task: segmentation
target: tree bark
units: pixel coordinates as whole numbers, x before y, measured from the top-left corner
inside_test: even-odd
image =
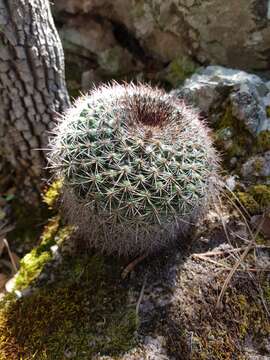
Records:
[[[54,125],[57,113],[61,113],[69,104],[69,99],[66,87],[64,71],[64,57],[62,45],[53,21],[48,0],[0,0],[0,147],[0,153],[2,157],[13,165],[20,177],[20,182],[26,185],[34,186],[39,189],[40,179],[44,170],[46,153],[40,149],[46,148],[49,131]]]

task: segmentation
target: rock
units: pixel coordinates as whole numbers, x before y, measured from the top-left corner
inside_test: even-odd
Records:
[[[8,280],[5,284],[5,288],[7,292],[11,293],[14,289],[15,286],[16,276],[14,276]]]
[[[267,182],[267,178],[270,174],[270,115],[269,111],[270,95],[270,90],[269,83],[258,76],[239,70],[230,69],[219,66],[209,66],[205,68],[200,68],[197,72],[184,82],[183,86],[175,90],[171,91],[172,96],[176,96],[180,99],[184,99],[188,103],[196,107],[207,120],[214,131],[214,135],[218,149],[223,153],[224,164],[232,171],[233,170],[245,180],[250,181],[262,180]]]
[[[251,181],[252,177],[255,178],[269,177],[270,175],[270,151],[268,151],[263,154],[252,157],[246,161],[243,165],[241,169],[241,173],[244,178],[249,178]]]
[[[239,266],[233,277],[227,285],[220,307],[217,307],[217,300],[230,271],[238,259],[239,251],[251,238],[245,222],[225,210],[209,213],[199,226],[200,236],[196,241],[192,241],[193,236],[186,240],[181,238],[176,246],[144,259],[133,269],[133,276],[122,280],[121,273],[127,264],[127,260],[79,250],[76,254],[66,253],[59,243],[59,251],[63,261],[47,257],[47,263],[37,261],[45,258],[48,248],[44,242],[35,256],[35,264],[36,277],[33,278],[33,263],[27,261],[18,276],[31,276],[21,289],[12,288],[17,296],[9,294],[2,300],[0,310],[0,336],[3,340],[0,349],[0,357],[8,353],[9,358],[16,358],[18,351],[16,339],[20,339],[20,350],[25,356],[41,358],[44,352],[49,359],[64,358],[71,358],[101,360],[151,360],[210,359],[222,358],[227,359],[239,358],[250,350],[255,354],[269,356],[269,322],[265,312],[265,307],[269,302],[269,272],[261,271],[256,281],[260,281],[259,286],[244,268],[262,269],[269,264],[269,250],[251,252]],[[220,220],[221,215],[227,230],[227,236]],[[237,249],[227,243],[228,235]],[[258,292],[258,285],[261,290],[261,298]],[[52,239],[48,238],[50,246]],[[260,299],[265,299],[265,305]]]
[[[54,10],[57,18],[65,12],[75,17],[84,14],[94,14],[101,19],[106,19],[115,24],[119,24],[136,38],[144,52],[166,64],[182,56],[190,56],[200,63],[216,64],[248,70],[269,70],[269,55],[270,45],[269,41],[270,31],[269,15],[270,11],[269,0],[240,0],[236,2],[232,0],[210,0],[206,1],[190,0],[170,0],[165,2],[160,0],[146,1],[104,0],[100,1],[80,0],[56,0]],[[91,29],[88,28],[89,34],[89,42],[91,39]]]
[[[248,130],[255,135],[262,131],[270,129],[270,121],[267,117],[265,106],[264,102],[257,89],[254,83],[247,81],[234,87],[234,91],[231,93],[230,98],[232,106],[232,112],[235,117],[240,120],[244,122]],[[259,86],[262,87],[260,83]]]
[[[141,70],[142,64],[136,59],[132,55],[129,50],[121,46],[115,38],[113,26],[110,21],[103,19],[98,19],[90,14],[88,15],[79,15],[75,17],[70,17],[65,18],[64,25],[59,28],[59,33],[66,53],[67,69],[67,77],[70,78],[70,72],[76,72],[74,77],[77,81],[79,73],[79,80],[84,73],[84,78],[81,79],[81,86],[84,90],[87,82],[84,72],[87,72],[89,78],[89,71],[92,72],[95,70],[95,77],[99,78],[99,72],[105,78],[116,76],[124,76],[132,72]],[[70,62],[76,62],[75,69],[73,70]],[[88,58],[88,69],[83,65]],[[75,55],[77,59],[73,59]]]
[[[262,131],[270,129],[270,120],[267,115],[265,102],[270,95],[270,91],[265,82],[259,77],[255,75],[247,73],[243,71],[230,69],[219,66],[209,66],[206,68],[202,68],[195,74],[191,78],[186,80],[182,88],[172,91],[172,94],[184,99],[190,103],[197,106],[203,113],[210,116],[210,122],[214,123],[216,120],[217,111],[226,101],[230,102],[232,109],[232,115],[244,124],[251,134],[256,135]]]

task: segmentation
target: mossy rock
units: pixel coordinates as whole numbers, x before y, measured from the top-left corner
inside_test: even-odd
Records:
[[[247,342],[253,350],[260,355],[269,355],[268,347],[270,332],[270,323],[266,309],[270,307],[269,286],[269,275],[261,273],[260,278],[252,282],[247,272],[237,272],[228,284],[221,303],[217,307],[217,300],[228,273],[222,270],[222,260],[211,256],[211,260],[216,260],[221,266],[217,267],[204,261],[195,261],[188,260],[185,265],[185,270],[180,274],[176,301],[172,305],[169,312],[166,325],[167,336],[169,340],[168,344],[172,355],[182,360],[190,359],[195,360],[249,360]],[[261,295],[258,294],[259,285],[261,289]]]
[[[16,276],[16,280],[15,282],[17,290],[21,290],[25,288],[30,285],[32,281],[36,279],[43,269],[43,268],[49,261],[53,259],[53,246],[60,245],[63,241],[69,237],[72,232],[72,226],[63,226],[61,221],[60,216],[56,216],[51,219],[45,227],[42,235],[40,239],[40,245],[32,249],[29,253],[24,256],[20,262],[20,271]]]
[[[63,183],[63,181],[59,179],[52,182],[52,183],[43,194],[43,202],[47,205],[49,209],[54,209],[57,202],[60,196]]]
[[[255,148],[256,152],[262,152],[269,151],[270,149],[270,132],[269,130],[265,130],[265,131],[260,132],[257,137],[256,142]]]
[[[214,137],[217,148],[223,153],[223,158],[225,167],[231,170],[233,168],[238,172],[240,169],[242,164],[250,157],[266,151],[270,150],[270,131],[268,130],[261,131],[257,136],[252,135],[241,120],[237,119],[233,114],[232,108],[230,104],[227,104],[223,113],[214,125]],[[232,166],[231,159],[234,159],[238,160],[233,163],[236,164]]]
[[[174,59],[169,65],[166,70],[166,74],[161,79],[166,81],[174,88],[175,88],[180,85],[188,78],[195,73],[198,67],[198,65],[196,64],[190,59],[186,57],[181,57]]]
[[[90,359],[96,354],[116,355],[128,350],[135,344],[135,333],[138,324],[134,305],[129,303],[128,291],[120,281],[121,263],[117,260],[105,258],[101,255],[89,254],[82,254],[76,256],[64,255],[60,263],[55,265],[51,247],[62,242],[71,232],[69,228],[61,226],[58,217],[49,223],[44,232],[40,246],[32,250],[30,254],[26,255],[21,262],[21,267],[16,279],[15,292],[5,296],[0,305],[0,359],[22,359],[26,360],[35,359],[54,360],[70,358],[79,360]],[[43,286],[39,284],[39,279],[43,273],[48,279]],[[33,290],[17,299],[16,294],[22,294],[32,286]],[[48,275],[45,270],[48,266],[55,267],[54,271],[50,267]],[[54,278],[51,282],[52,273]]]
[[[249,187],[245,192],[243,191],[238,191],[237,190],[236,195],[241,203],[248,212],[252,215],[256,214],[261,213],[267,209],[270,208],[270,185],[260,184],[256,185],[254,185]]]
[[[247,155],[252,153],[252,148],[254,140],[251,135],[242,122],[235,118],[233,114],[231,105],[228,104],[219,120],[214,126],[214,137],[217,148],[223,153],[224,164],[227,168],[231,168],[231,159],[236,158],[240,161],[236,164],[239,165],[247,158]]]

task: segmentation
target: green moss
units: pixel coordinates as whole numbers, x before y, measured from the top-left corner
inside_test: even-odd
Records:
[[[257,235],[256,238],[256,244],[261,245],[269,245],[269,239],[262,234],[261,233]]]
[[[192,75],[197,69],[197,67],[195,63],[191,60],[186,57],[180,57],[182,58],[177,58],[172,61],[169,66],[167,72],[165,79],[166,80],[174,87],[178,86],[179,85],[184,82],[184,80]]]
[[[60,222],[59,216],[56,217],[49,221],[48,225],[45,228],[41,237],[41,241],[39,246],[31,250],[31,252],[24,256],[20,263],[20,269],[16,277],[15,285],[16,289],[21,290],[27,287],[41,272],[45,264],[52,259],[52,254],[51,247],[54,245],[59,244],[67,238],[70,234],[72,230],[70,226],[61,227]]]
[[[257,185],[254,185],[249,187],[246,192],[242,192],[238,191],[235,193],[239,200],[251,215],[262,212],[269,207],[270,207],[270,185],[266,185],[261,184]]]
[[[15,297],[15,292],[6,296],[0,303],[0,360],[13,359],[61,360],[67,358],[82,360],[91,359],[93,355],[98,353],[103,354],[117,355],[130,349],[135,343],[135,332],[138,326],[138,322],[134,305],[129,304],[128,289],[121,284],[121,276],[122,264],[116,260],[91,254],[82,254],[75,257],[66,255],[53,271],[54,282],[40,287],[30,294],[19,299]],[[61,217],[57,216],[50,220],[41,237],[40,245],[34,249],[22,259],[20,269],[15,281],[15,290],[21,290],[34,284],[38,285],[33,281],[42,273],[46,264],[52,260],[53,256],[51,247],[56,244],[60,246],[68,238],[72,231],[71,227],[61,225]]]
[[[235,157],[240,161],[236,161],[236,170],[239,170],[243,162],[253,155],[270,150],[270,131],[266,130],[261,132],[257,137],[253,137],[251,133],[247,129],[242,121],[234,117],[231,106],[227,105],[226,109],[221,117],[214,127],[214,135],[217,148],[223,152],[224,164],[226,167],[231,168],[230,160]],[[262,165],[262,161],[258,160],[253,171],[260,172]]]
[[[270,132],[269,130],[265,130],[265,131],[260,132],[257,137],[256,149],[258,152],[262,152],[270,150]]]
[[[259,205],[253,197],[252,195],[251,195],[247,192],[241,192],[239,191],[235,193],[241,203],[247,211],[251,214],[255,214],[259,212],[260,211],[260,207]]]
[[[0,359],[18,359],[19,354],[24,360],[32,359],[61,360],[69,357],[73,359],[84,360],[92,359],[96,353],[105,354],[114,356],[130,349],[135,343],[135,331],[137,327],[137,320],[135,312],[135,307],[128,304],[128,291],[120,282],[121,265],[115,261],[107,259],[101,256],[91,255],[83,255],[79,258],[66,257],[61,266],[56,272],[56,280],[52,285],[48,285],[27,296],[20,299],[8,296],[2,302],[0,308]]]
[[[270,185],[266,185],[260,184],[259,185],[255,185],[250,187],[249,189],[249,193],[252,195],[255,200],[259,205],[261,209],[264,209],[270,206]]]
[[[252,153],[252,148],[254,140],[249,132],[245,127],[243,123],[234,117],[232,111],[232,107],[229,105],[227,105],[226,109],[221,117],[214,127],[215,132],[214,135],[217,148],[224,153],[224,163],[227,167],[231,168],[230,161],[233,157],[235,157],[241,160],[245,159],[247,155]]]
[[[266,110],[267,117],[270,117],[270,106],[267,106],[265,110]]]
[[[230,160],[233,158],[238,158],[235,166],[237,171],[240,170],[241,164],[251,156],[270,150],[270,131],[268,130],[263,131],[254,137],[245,126],[245,123],[234,117],[231,105],[228,103],[223,114],[214,126],[214,136],[217,148],[223,152],[224,165],[228,168],[232,167]],[[261,171],[262,164],[262,160],[257,160],[254,166],[254,171],[258,173]]]
[[[43,196],[43,200],[47,205],[49,209],[53,209],[56,203],[59,198],[63,183],[62,180],[57,180],[53,182],[46,191]]]
[[[270,324],[264,307],[259,297],[254,294],[251,297],[248,292],[252,290],[247,288],[241,289],[230,286],[227,290],[223,302],[223,307],[222,312],[215,308],[215,302],[211,305],[207,302],[207,306],[212,306],[204,313],[202,310],[202,321],[201,325],[195,324],[193,335],[196,339],[196,346],[193,350],[193,360],[210,359],[221,360],[238,359],[247,359],[241,351],[247,339],[254,343],[260,343],[263,339],[267,339],[270,335]],[[197,331],[200,326],[200,332]],[[268,307],[270,303],[266,303]]]
[[[18,248],[22,249],[23,253],[24,254],[37,245],[37,243],[42,231],[42,224],[48,219],[49,213],[47,206],[41,204],[39,207],[35,206],[31,206],[21,201],[17,198],[11,201],[11,212],[16,224],[15,228],[7,234],[7,238],[12,247],[16,252]]]
[[[141,18],[145,16],[145,2],[140,0],[135,2],[134,6],[132,6],[130,10],[131,10],[131,15],[132,15],[136,18]]]

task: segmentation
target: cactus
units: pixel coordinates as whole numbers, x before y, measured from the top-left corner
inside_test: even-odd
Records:
[[[63,180],[63,205],[69,221],[77,226],[80,238],[86,239],[90,245],[108,253],[118,253],[122,255],[134,255],[156,251],[177,240],[180,234],[185,235],[211,203],[218,188],[218,157],[213,147],[207,126],[199,119],[197,112],[181,101],[165,93],[161,90],[147,85],[120,84],[114,83],[112,85],[102,86],[77,100],[74,105],[60,120],[50,144],[49,161],[55,174]]]

